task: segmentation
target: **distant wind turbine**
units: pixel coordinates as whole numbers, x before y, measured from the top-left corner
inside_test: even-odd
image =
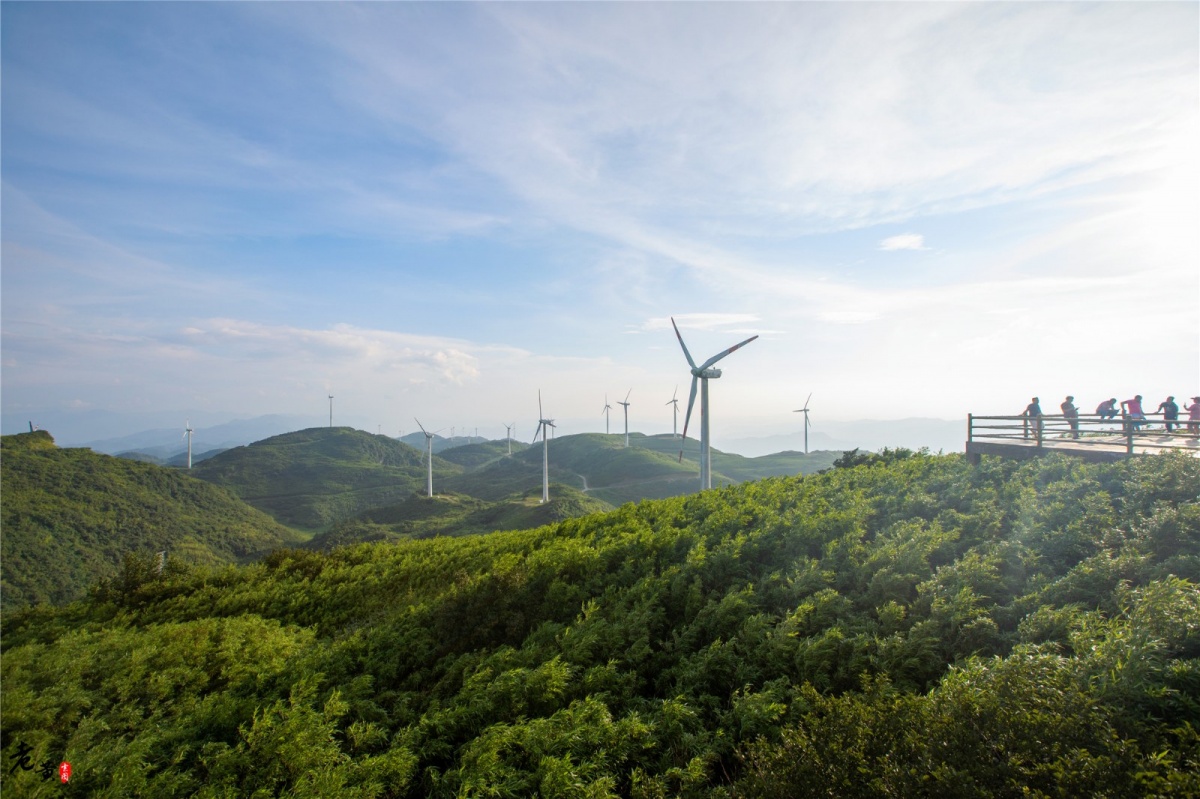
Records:
[[[606,393],[605,398],[605,403],[604,407],[602,411],[606,418],[606,434],[609,434],[609,413],[612,407],[608,402]]]
[[[190,471],[192,467],[192,435],[194,431],[190,426],[190,420],[185,421],[185,429],[183,436],[187,438],[187,467]]]
[[[624,443],[625,447],[629,446],[628,410],[630,404],[628,400],[632,390],[631,388],[628,393],[625,401],[619,401],[618,404],[624,407],[625,434],[625,439]]]
[[[698,383],[700,384],[701,402],[700,473],[702,490],[711,488],[711,454],[709,434],[710,411],[708,399],[708,380],[721,378],[721,369],[711,368],[714,364],[738,349],[758,338],[758,334],[737,344],[712,357],[699,366],[696,365],[685,344],[672,316],[672,324],[692,374],[692,381],[683,434],[685,440],[692,409],[696,398]],[[680,461],[683,454],[681,448]]]
[[[808,430],[810,425],[809,412],[809,408],[808,406],[812,396],[811,391],[806,401],[803,408],[792,412],[804,413],[804,451],[807,456],[808,453]]]
[[[672,399],[664,405],[673,405],[673,437],[678,437],[677,421],[678,411],[678,403],[677,394],[678,386],[676,386]]]
[[[541,436],[544,444],[543,451],[543,489],[541,502],[544,504],[549,501],[548,484],[548,429],[555,427],[554,420],[545,418],[542,408],[542,402],[539,388],[538,396],[539,402],[539,413],[538,428],[532,443],[536,443],[539,433]]]
[[[515,426],[515,422],[512,424],[506,424],[506,438],[508,445],[508,455],[511,457],[512,431]]]
[[[329,403],[329,427],[332,428],[333,414],[333,403],[334,395],[328,395]]]
[[[427,484],[427,496],[433,497],[432,476],[432,441],[437,431],[430,433],[425,430],[419,421],[414,418],[422,432],[425,436],[427,441],[428,459]]]

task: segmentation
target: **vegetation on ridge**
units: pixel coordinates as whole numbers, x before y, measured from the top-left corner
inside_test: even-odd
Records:
[[[168,551],[170,558],[197,564],[214,565],[237,562],[301,540],[300,536],[231,496],[228,492],[175,470],[78,449],[59,449],[46,431],[0,437],[3,468],[0,472],[0,525],[0,566],[4,607],[41,602],[61,603],[82,597],[89,586],[114,575],[127,554]]]
[[[369,509],[391,504],[407,498],[426,484],[427,464],[425,453],[388,437],[343,427],[307,429],[268,438],[250,445],[227,450],[193,467],[193,473],[200,478],[227,488],[249,504],[269,514],[284,524],[315,532]],[[462,471],[461,467],[434,456],[435,481]]]
[[[616,797],[841,796],[1200,796],[1200,461],[1161,455],[1100,466],[1053,456],[1022,463],[894,453],[846,459],[824,475],[763,480],[686,497],[629,504],[611,512],[512,533],[341,548],[331,553],[280,551],[255,565],[160,575],[136,569],[83,604],[10,613],[3,619],[4,761],[26,745],[33,761],[69,759],[75,772],[68,790],[94,796]],[[36,772],[4,773],[4,789],[30,794],[43,786]]]

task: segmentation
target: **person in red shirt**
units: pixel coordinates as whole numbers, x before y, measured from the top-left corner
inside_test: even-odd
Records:
[[[1133,399],[1125,400],[1120,403],[1123,415],[1133,426],[1133,430],[1138,430],[1145,421],[1145,416],[1142,407],[1142,395],[1138,394]]]

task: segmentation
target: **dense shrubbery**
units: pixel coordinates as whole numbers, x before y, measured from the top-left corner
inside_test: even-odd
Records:
[[[1053,457],[1022,463],[892,452],[801,479],[775,478],[683,498],[651,501],[527,531],[339,549],[330,554],[285,549],[252,566],[148,574],[141,563],[76,606],[8,614],[3,639],[5,789],[63,791],[29,772],[6,773],[21,742],[35,761],[68,759],[76,772],[66,792],[100,796],[614,796],[1200,796],[1200,461],[1167,455],[1099,466]]]

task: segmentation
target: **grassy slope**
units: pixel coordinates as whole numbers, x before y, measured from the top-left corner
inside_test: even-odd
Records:
[[[193,467],[197,477],[229,488],[248,503],[268,513],[285,524],[314,531],[367,510],[399,501],[425,485],[427,467],[424,453],[390,438],[347,428],[312,428],[277,436],[247,446],[228,450]],[[461,467],[435,456],[433,460],[435,482],[462,471]]]
[[[42,602],[61,602],[78,598],[93,583],[114,573],[126,553],[146,554],[167,550],[172,558],[209,566],[234,562],[277,547],[296,543],[301,537],[218,488],[171,469],[79,449],[59,449],[46,431],[0,438],[3,524],[2,551],[3,601],[5,606]]]

